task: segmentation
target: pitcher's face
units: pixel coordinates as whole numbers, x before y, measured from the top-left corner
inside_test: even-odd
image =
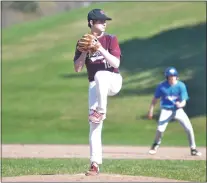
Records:
[[[106,28],[106,24],[107,26],[106,21],[107,20],[97,20],[93,22],[92,29],[96,32],[105,32]]]

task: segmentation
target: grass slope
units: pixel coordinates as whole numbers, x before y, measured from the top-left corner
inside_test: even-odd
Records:
[[[113,98],[109,98],[108,112],[103,131],[103,143],[108,144],[131,144],[142,145],[151,144],[156,128],[156,119],[151,121],[144,119],[156,84],[163,79],[163,69],[171,64],[179,69],[181,78],[188,84],[189,93],[191,98],[186,109],[191,119],[194,128],[198,147],[205,144],[206,98],[205,89],[206,85],[205,66],[205,32],[206,28],[205,17],[205,3],[185,2],[123,2],[115,3],[107,3],[95,4],[87,8],[82,8],[54,16],[42,18],[41,20],[13,26],[2,30],[2,143],[88,143],[88,131],[89,127],[87,119],[87,100],[88,83],[85,69],[82,73],[74,73],[73,68],[73,58],[76,41],[83,34],[88,31],[86,19],[87,12],[92,8],[99,7],[103,8],[113,19],[108,25],[108,32],[117,35],[122,49],[123,57],[121,68],[124,79],[123,88],[120,94]],[[163,141],[163,145],[187,145],[187,137],[182,127],[177,123],[170,123]]]
[[[105,160],[103,166],[101,166],[101,172],[106,173],[111,173],[127,175],[147,176],[156,177],[162,177],[171,179],[193,181],[200,182],[204,182],[206,179],[205,173],[206,167],[205,161],[181,161],[169,160],[165,161],[159,160]],[[18,176],[23,175],[32,175],[55,174],[74,174],[81,173],[85,172],[88,168],[88,160],[82,159],[2,159],[2,177]]]

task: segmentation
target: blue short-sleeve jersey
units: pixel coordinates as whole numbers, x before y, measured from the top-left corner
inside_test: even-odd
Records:
[[[173,85],[170,85],[167,80],[162,82],[156,87],[156,89],[154,95],[154,97],[158,99],[160,98],[160,106],[161,108],[176,109],[175,102],[180,101],[186,100],[186,102],[189,98],[188,93],[186,87],[186,86],[182,81],[178,81],[177,84]]]

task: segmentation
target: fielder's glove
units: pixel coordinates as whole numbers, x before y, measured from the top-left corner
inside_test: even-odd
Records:
[[[98,50],[101,45],[97,38],[93,35],[88,33],[84,35],[83,35],[81,39],[78,41],[77,45],[77,49],[81,52],[90,52],[88,53],[92,54]]]

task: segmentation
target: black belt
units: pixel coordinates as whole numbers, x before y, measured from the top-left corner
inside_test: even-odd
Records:
[[[174,111],[172,110],[177,110],[174,108],[170,108],[162,107],[162,109]]]

